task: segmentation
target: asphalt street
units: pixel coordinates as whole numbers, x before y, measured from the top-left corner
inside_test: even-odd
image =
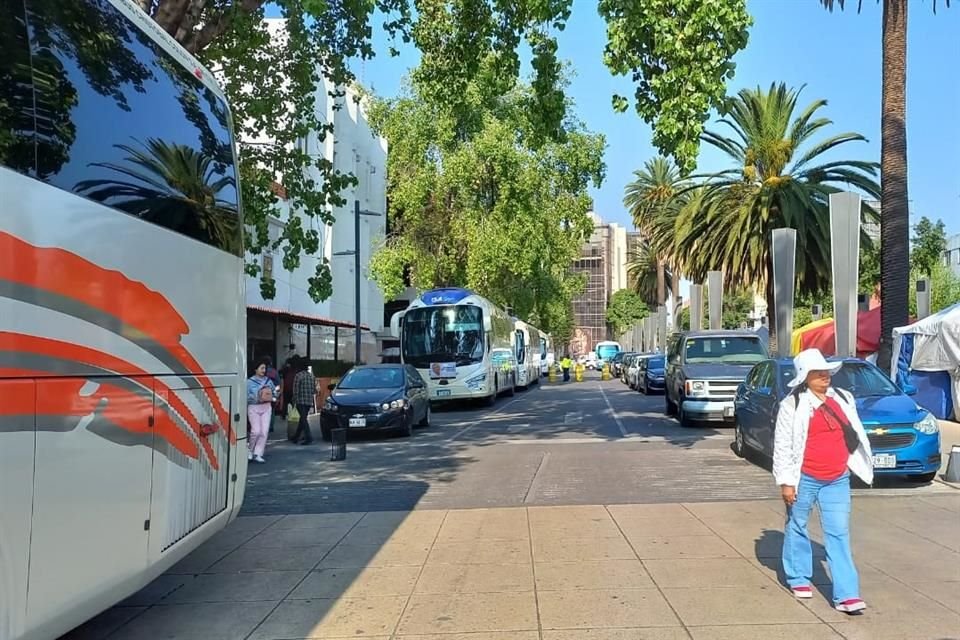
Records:
[[[777,495],[766,463],[738,459],[731,450],[733,428],[721,425],[684,428],[663,413],[663,395],[645,396],[614,380],[601,382],[597,374],[580,383],[542,383],[488,408],[459,404],[436,410],[430,428],[416,430],[412,438],[351,434],[346,461],[332,462],[325,442],[305,447],[288,444],[278,429],[268,450],[267,465],[251,467],[243,515],[329,513],[333,512],[593,504],[631,504],[765,499]],[[882,481],[877,487],[856,489],[872,495],[926,495],[956,491],[938,482],[926,485],[903,481]]]

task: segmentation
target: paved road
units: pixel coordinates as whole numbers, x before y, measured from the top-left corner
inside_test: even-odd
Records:
[[[347,461],[330,462],[327,446],[298,447],[281,440],[270,445],[267,466],[251,468],[243,515],[253,515],[547,505],[664,503],[762,499],[776,496],[768,470],[754,463],[738,459],[729,449],[733,430],[727,427],[681,428],[675,420],[663,416],[663,396],[646,397],[615,381],[603,382],[596,377],[581,383],[543,385],[500,401],[493,409],[459,406],[435,412],[432,427],[416,431],[413,438],[361,437],[350,440]],[[921,495],[955,491],[940,483],[920,486],[903,482],[866,490],[872,494]]]

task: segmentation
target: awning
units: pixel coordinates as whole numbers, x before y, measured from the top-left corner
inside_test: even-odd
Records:
[[[355,329],[356,325],[352,322],[346,322],[309,314],[298,313],[259,305],[247,305],[247,309],[277,316],[281,319],[289,322],[301,324],[329,326],[342,328]],[[370,330],[369,326],[361,323],[361,329],[368,331]]]

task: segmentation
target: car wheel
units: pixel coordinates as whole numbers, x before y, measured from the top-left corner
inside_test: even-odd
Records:
[[[937,473],[936,471],[932,472],[921,474],[907,476],[907,479],[913,482],[922,483],[928,483],[932,482],[936,479]]]
[[[431,419],[431,406],[429,402],[427,402],[425,412],[424,418],[419,422],[418,426],[423,427],[429,427]]]
[[[673,416],[675,412],[675,406],[671,401],[668,392],[665,396],[665,416]]]
[[[692,426],[691,422],[689,418],[683,408],[683,398],[681,397],[677,404],[677,413],[678,421],[681,427],[688,427]]]
[[[412,415],[405,417],[402,425],[399,429],[398,432],[401,437],[410,437],[412,434]]]
[[[645,376],[644,380],[643,391],[642,391],[644,395],[648,395],[650,394],[649,383]]]
[[[734,435],[733,450],[736,455],[741,458],[745,458],[747,454],[747,448],[740,424],[736,421]]]

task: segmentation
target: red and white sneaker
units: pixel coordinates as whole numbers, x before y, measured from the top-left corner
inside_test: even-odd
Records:
[[[866,607],[865,602],[859,598],[851,598],[853,599],[848,599],[835,604],[835,609],[842,612],[852,615],[859,615]]]
[[[802,585],[800,586],[792,587],[791,589],[794,596],[799,599],[809,599],[813,597],[813,591],[810,585]]]

